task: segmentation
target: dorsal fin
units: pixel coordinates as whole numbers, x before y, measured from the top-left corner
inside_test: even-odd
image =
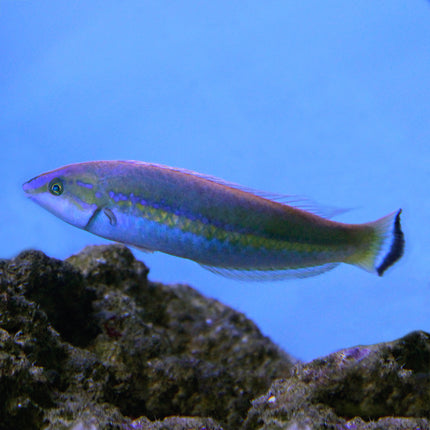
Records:
[[[290,206],[327,218],[331,218],[349,211],[350,209],[339,208],[322,205],[305,196],[281,194],[262,191],[240,185],[236,183],[227,181],[217,177],[196,172],[188,169],[172,167],[156,163],[153,163],[131,160],[126,162],[138,165],[152,166],[158,168],[174,171],[200,178],[211,182],[242,191],[247,192],[265,199],[278,202],[278,203]]]

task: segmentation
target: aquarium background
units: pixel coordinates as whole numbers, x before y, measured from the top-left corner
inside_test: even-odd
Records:
[[[3,0],[0,4],[0,160],[2,184],[0,220],[0,257],[9,258],[25,249],[37,248],[54,257],[65,258],[88,245],[108,242],[64,223],[25,198],[20,185],[35,175],[69,163],[102,159],[135,159],[191,169],[268,192],[306,196],[325,206],[352,209],[336,219],[347,222],[368,222],[400,208],[407,244],[405,257],[381,278],[347,265],[315,278],[263,283],[230,280],[210,273],[193,262],[158,253],[133,252],[150,267],[151,280],[186,283],[248,315],[268,336],[293,355],[306,361],[343,347],[392,340],[414,329],[430,330],[430,3],[425,1],[265,1],[170,2],[166,1],[110,1],[72,2]]]

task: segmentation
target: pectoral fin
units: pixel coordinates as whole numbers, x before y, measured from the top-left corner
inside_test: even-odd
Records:
[[[115,215],[111,209],[107,208],[103,208],[103,212],[107,217],[109,219],[109,223],[113,226],[115,226],[117,223],[117,219]]]

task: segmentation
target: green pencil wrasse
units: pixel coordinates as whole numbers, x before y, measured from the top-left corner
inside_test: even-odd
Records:
[[[375,221],[362,224],[348,224],[332,221],[312,213],[271,199],[215,178],[176,168],[136,161],[94,161],[69,165],[37,176],[24,184],[23,189],[31,199],[66,222],[102,237],[150,251],[159,251],[196,261],[207,268],[225,275],[247,279],[280,279],[288,277],[313,276],[331,269],[340,263],[353,264],[380,276],[403,255],[404,239],[400,224],[401,209]]]

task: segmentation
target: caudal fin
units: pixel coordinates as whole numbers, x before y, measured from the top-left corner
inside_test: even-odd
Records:
[[[358,253],[351,263],[371,272],[376,272],[380,277],[391,266],[402,257],[404,250],[404,243],[405,245],[404,235],[401,229],[400,219],[401,209],[376,221],[365,224],[372,229],[371,240],[365,252]]]
[[[404,251],[404,247],[405,241],[403,232],[401,228],[400,220],[401,208],[395,215],[391,230],[392,239],[391,240],[391,245],[388,251],[385,255],[380,263],[376,268],[378,275],[382,276],[385,271],[392,265],[402,257]]]

